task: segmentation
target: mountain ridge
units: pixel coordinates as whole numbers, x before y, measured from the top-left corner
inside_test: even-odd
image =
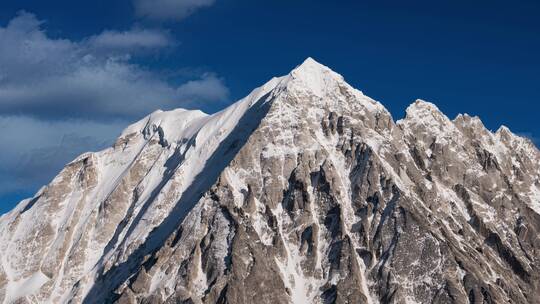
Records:
[[[519,304],[538,298],[537,274],[539,241],[533,232],[540,231],[539,152],[533,144],[502,127],[494,134],[477,119],[462,114],[450,121],[435,105],[419,99],[408,108],[406,117],[395,122],[384,106],[348,85],[340,75],[310,58],[287,75],[273,79],[226,109],[211,115],[194,110],[157,111],[126,128],[113,147],[100,152],[83,154],[66,167],[53,182],[0,219],[0,251],[3,257],[0,267],[0,301],[9,302],[21,297],[29,302],[140,302],[191,301],[195,303],[248,303],[257,296],[265,303],[339,302],[380,303],[428,302],[453,303],[479,298],[487,302],[513,298]],[[432,260],[436,273],[417,265],[419,255],[428,266]],[[518,282],[499,283],[488,275],[490,271],[505,279]],[[426,244],[415,256],[416,239]],[[14,255],[26,253],[24,261]],[[470,241],[482,250],[467,246]],[[480,266],[470,263],[476,257]],[[261,290],[260,284],[273,288]],[[401,284],[393,277],[403,277]],[[22,294],[14,289],[28,290]]]

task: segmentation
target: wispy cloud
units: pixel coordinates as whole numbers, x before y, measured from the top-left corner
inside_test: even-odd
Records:
[[[0,110],[0,114],[20,114],[31,115],[42,118],[82,117],[86,119],[100,119],[113,117],[134,118],[158,108],[167,109],[186,106],[193,106],[197,103],[222,101],[228,97],[228,91],[221,79],[211,74],[205,74],[184,84],[173,85],[158,74],[136,64],[131,59],[133,54],[143,49],[153,48],[157,51],[172,45],[172,40],[165,32],[145,30],[136,30],[124,32],[107,31],[79,42],[62,39],[50,39],[42,28],[42,23],[34,15],[22,12],[4,28],[0,28]]]
[[[104,148],[112,142],[120,130],[125,127],[126,122],[120,121],[99,122],[83,120],[48,121],[22,116],[0,116],[0,142],[4,143],[0,155],[0,194],[23,190],[36,189],[42,185],[63,167],[65,163],[86,151],[93,151]]]
[[[202,8],[212,6],[215,2],[215,0],[134,0],[136,15],[140,17],[157,20],[181,20],[187,17]]]
[[[175,41],[167,31],[152,29],[145,29],[135,28],[128,31],[121,31],[107,30],[97,35],[88,38],[87,43],[87,47],[94,51],[107,53],[112,52],[129,52],[146,51],[170,47],[175,45]]]
[[[127,31],[115,31],[109,30],[76,41],[49,37],[45,29],[45,23],[29,12],[21,12],[4,27],[0,26],[0,129],[0,140],[3,144],[0,156],[0,195],[10,191],[34,189],[39,185],[46,183],[67,162],[82,152],[101,148],[109,144],[127,124],[159,108],[164,110],[181,107],[211,107],[216,104],[222,105],[228,98],[229,91],[220,77],[211,72],[201,73],[184,83],[173,82],[155,71],[136,63],[138,57],[157,53],[176,46],[176,42],[168,32],[163,30],[135,28]]]

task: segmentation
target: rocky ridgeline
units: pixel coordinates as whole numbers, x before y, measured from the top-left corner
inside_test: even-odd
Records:
[[[14,210],[0,219],[0,302],[35,303],[256,303],[540,303],[540,153],[532,143],[503,127],[494,134],[485,128],[479,118],[462,115],[451,121],[434,105],[420,100],[410,106],[404,119],[394,122],[388,110],[346,83],[341,76],[309,58],[287,76],[274,79],[223,111],[210,116],[198,111],[156,112],[125,130],[114,146],[102,152],[85,154],[71,163],[32,199],[22,201]]]

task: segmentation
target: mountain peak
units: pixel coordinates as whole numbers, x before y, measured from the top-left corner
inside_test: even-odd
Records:
[[[326,93],[336,88],[340,84],[344,82],[344,78],[339,74],[335,72],[328,67],[318,62],[309,56],[305,61],[294,69],[289,74],[289,87],[292,87],[298,91],[309,91],[318,96],[322,96]]]
[[[441,112],[438,107],[434,104],[430,102],[420,99],[418,99],[408,107],[406,111],[408,116],[409,114],[413,115],[419,112],[440,113],[442,113]]]
[[[397,123],[402,124],[407,127],[416,126],[427,126],[434,127],[438,129],[450,126],[451,122],[448,117],[443,114],[435,104],[419,99],[418,99],[406,109],[406,117]]]
[[[167,111],[157,110],[123,130],[120,138],[125,138],[125,137],[135,133],[142,133],[145,137],[150,137],[157,132],[163,144],[172,141],[178,141],[193,136],[203,125],[209,115],[199,110],[189,110],[181,108]]]
[[[339,74],[334,72],[328,67],[318,62],[311,57],[306,58],[301,64],[291,71],[290,75],[294,77],[301,77],[306,76],[313,77],[319,75],[332,74],[335,76],[339,76],[339,78],[343,78]]]
[[[311,57],[307,57],[300,65],[299,64],[295,70],[300,68],[317,69],[330,69],[317,61]]]

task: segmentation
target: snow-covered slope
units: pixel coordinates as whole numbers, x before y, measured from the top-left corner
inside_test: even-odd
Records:
[[[534,145],[503,127],[494,134],[485,128],[478,118],[462,115],[451,121],[431,103],[418,100],[408,108],[406,117],[395,123],[385,107],[348,85],[340,75],[309,58],[288,75],[274,79],[221,112],[212,115],[190,110],[157,111],[126,129],[111,149],[85,154],[73,161],[48,185],[0,219],[0,302],[68,303],[136,302],[151,303],[424,303],[534,303],[539,299],[540,154]]]

